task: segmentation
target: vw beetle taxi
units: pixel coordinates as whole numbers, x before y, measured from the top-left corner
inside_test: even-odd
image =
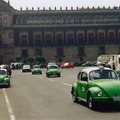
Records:
[[[40,65],[34,65],[32,69],[32,74],[38,74],[36,73],[41,74],[42,74],[42,69],[41,71]]]
[[[5,69],[0,69],[0,84],[1,86],[4,85],[8,87],[10,87],[10,77],[7,73],[7,70]]]
[[[90,109],[95,109],[98,102],[105,103],[114,103],[119,104],[120,102],[120,81],[119,81],[117,73],[113,70],[112,69],[103,67],[104,66],[101,66],[97,67],[93,67],[85,68],[79,72],[79,73],[77,77],[78,81],[73,84],[72,87],[71,92],[73,101],[75,102],[79,102],[77,101],[81,100],[85,101]]]
[[[52,65],[54,66],[49,66],[47,69],[46,73],[46,77],[48,77],[52,75],[57,75],[57,77],[60,77],[61,75],[61,73],[57,65]]]

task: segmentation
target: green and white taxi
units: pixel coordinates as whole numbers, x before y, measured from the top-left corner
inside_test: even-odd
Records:
[[[34,65],[32,69],[32,74],[42,74],[42,69],[41,71],[40,65]]]
[[[52,75],[57,75],[57,77],[60,77],[61,75],[61,73],[57,65],[51,65],[53,66],[48,66],[47,69],[46,73],[46,77],[48,77]]]
[[[5,86],[10,87],[10,77],[7,73],[7,70],[5,69],[0,69],[0,84],[1,86]]]
[[[90,109],[95,109],[98,102],[103,103],[110,103],[119,104],[120,102],[120,82],[117,73],[113,70],[109,68],[105,68],[102,66],[98,66],[100,67],[93,67],[85,68],[79,72],[79,73],[77,77],[78,81],[73,84],[72,87],[71,92],[73,101],[75,102],[79,102],[77,101],[81,100],[85,101]]]

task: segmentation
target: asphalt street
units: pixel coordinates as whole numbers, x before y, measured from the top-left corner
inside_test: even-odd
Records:
[[[78,67],[74,67],[76,68],[64,69],[60,69],[61,71],[61,77],[52,76],[48,78],[45,76],[46,69],[42,69],[42,75],[34,75],[33,76],[31,72],[26,73],[22,73],[22,70],[15,70],[11,72],[13,72],[11,80],[11,87],[9,88],[5,88],[1,87],[0,90],[0,120],[118,120],[120,117],[120,106],[108,106],[106,105],[100,106],[100,108],[96,110],[90,110],[84,102],[75,103],[72,101],[71,92],[70,94],[72,84],[77,81],[77,75],[79,71],[84,68]]]

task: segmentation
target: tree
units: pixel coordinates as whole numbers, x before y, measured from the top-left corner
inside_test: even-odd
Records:
[[[46,62],[45,58],[42,56],[35,56],[36,63],[37,61],[39,64],[43,62]]]
[[[18,62],[22,59],[21,56],[16,56],[16,61]]]
[[[27,57],[27,62],[32,63],[35,61],[34,57]]]

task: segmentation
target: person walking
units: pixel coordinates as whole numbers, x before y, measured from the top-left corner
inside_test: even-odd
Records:
[[[114,62],[112,66],[113,70],[115,70],[116,69],[115,64]]]
[[[9,65],[7,69],[7,73],[11,78],[12,72],[12,71]]]

